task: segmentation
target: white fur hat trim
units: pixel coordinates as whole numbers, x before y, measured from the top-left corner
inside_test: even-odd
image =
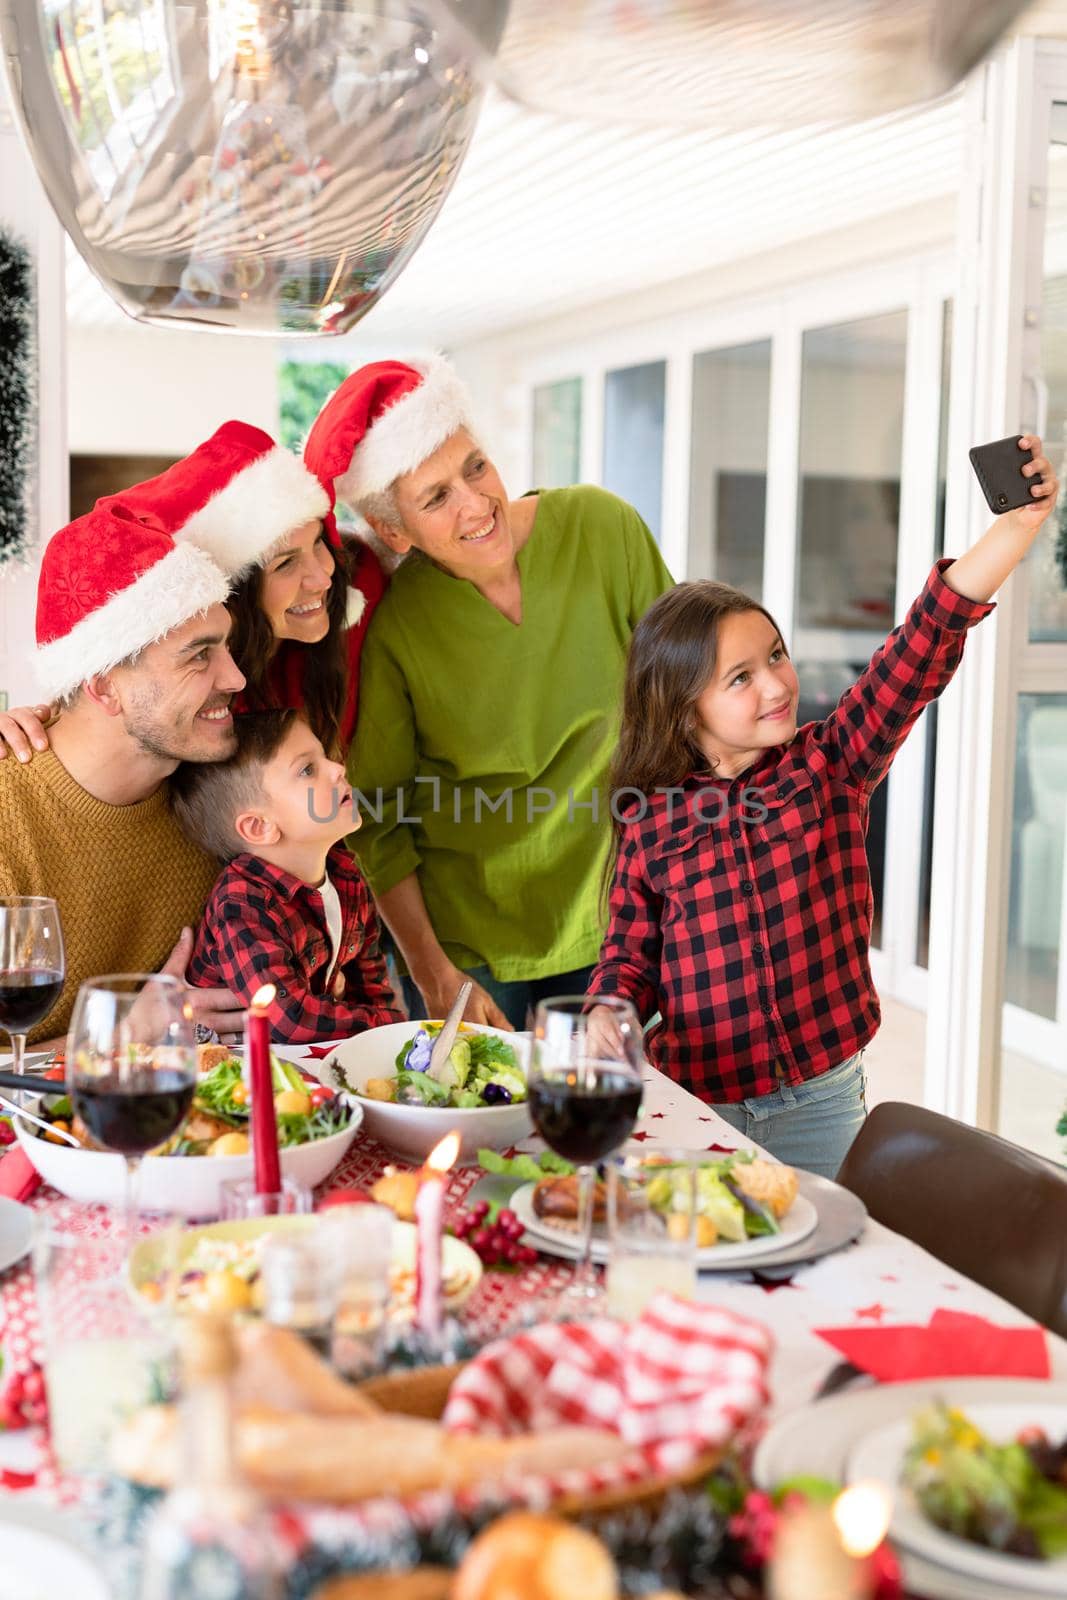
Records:
[[[364,497],[384,491],[405,474],[416,469],[460,428],[475,429],[468,391],[449,364],[441,358],[410,362],[412,368],[425,374],[423,382],[392,404],[376,419],[354,451],[349,468],[334,480],[336,498],[355,508]]]
[[[110,596],[105,603],[77,622],[67,634],[37,648],[33,662],[43,693],[49,699],[63,698],[95,674],[103,674],[198,615],[226,599],[230,589],[229,580],[210,557],[194,545],[177,546],[129,586]]]
[[[328,492],[297,456],[282,446],[275,446],[238,472],[174,533],[177,542],[194,544],[209,554],[230,576],[236,576],[254,564],[264,564],[281,545],[286,535],[307,522],[324,518],[331,508]]]

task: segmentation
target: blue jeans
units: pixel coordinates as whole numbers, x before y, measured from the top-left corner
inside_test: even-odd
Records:
[[[533,980],[502,981],[494,978],[488,966],[481,966],[467,970],[465,975],[485,989],[515,1028],[520,1030],[531,1027],[533,1010],[541,1000],[556,996],[585,994],[593,970],[592,966]],[[402,978],[404,1000],[410,1016],[416,1018],[424,1016],[426,1008],[419,992],[410,977]]]
[[[833,1180],[866,1116],[866,1077],[862,1050],[840,1066],[797,1085],[782,1084],[776,1091],[737,1102],[712,1104],[712,1109],[733,1127],[784,1162]]]

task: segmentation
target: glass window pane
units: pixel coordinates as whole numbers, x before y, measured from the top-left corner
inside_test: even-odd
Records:
[[[1051,459],[1058,464],[1067,441],[1067,251],[1064,244],[1067,225],[1067,104],[1054,106],[1052,118],[1053,142],[1049,153],[1042,322],[1042,368],[1049,395],[1044,439]],[[1029,636],[1033,642],[1067,641],[1067,500],[1061,495],[1060,507],[1044,525],[1027,562],[1029,581]]]
[[[801,685],[800,720],[823,717],[860,673],[892,625],[895,600],[907,319],[903,311],[807,331],[803,338],[799,468],[796,619],[793,648]],[[873,943],[880,944],[886,832],[886,785],[880,785],[871,802],[868,849],[875,903]]]
[[[771,365],[770,339],[696,355],[693,371],[689,578],[714,578],[738,587],[762,600]]]
[[[605,383],[603,485],[636,507],[657,540],[661,531],[662,488],[666,361],[660,361],[608,372]]]
[[[533,462],[532,485],[539,488],[565,487],[580,482],[582,379],[575,378],[538,386],[533,390]]]
[[[924,714],[926,754],[924,773],[923,827],[920,863],[920,881],[918,923],[916,933],[916,963],[923,968],[928,968],[932,877],[932,851],[936,776],[937,706],[935,701]],[[941,388],[938,449],[937,494],[934,549],[937,558],[944,554],[947,446],[953,324],[953,301],[944,304],[941,370]]]
[[[1021,694],[1018,700],[1005,1000],[1030,1014],[1021,1033],[1006,1021],[1001,1071],[1000,1130],[1009,1137],[1052,1156],[1061,1155],[1064,1141],[1055,1135],[1055,1125],[1067,1099],[1067,1079],[1063,1076],[1064,1034],[1067,1030],[1067,950],[1063,950],[1065,833],[1067,826],[1067,694]]]

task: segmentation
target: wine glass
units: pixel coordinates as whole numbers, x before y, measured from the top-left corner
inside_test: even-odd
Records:
[[[24,1070],[26,1035],[47,1017],[61,994],[65,976],[65,958],[59,911],[54,899],[43,897],[0,898],[0,1029],[9,1034],[12,1048],[11,1070],[21,1074]]]
[[[79,990],[72,1016],[66,1051],[68,1093],[95,1146],[122,1154],[126,1163],[126,1222],[128,1241],[132,1247],[137,1224],[136,1175],[142,1156],[170,1138],[181,1126],[190,1107],[196,1082],[196,1052],[193,1016],[181,980],[165,974],[127,974],[90,978]]]
[[[561,1299],[579,1314],[590,1311],[602,1295],[591,1263],[595,1166],[628,1139],[639,1113],[642,1095],[642,1030],[631,1003],[615,997],[557,997],[540,1002],[535,1013],[528,1077],[528,1095],[532,1118],[539,1134],[555,1153],[578,1164],[579,1190],[579,1256],[573,1276]]]

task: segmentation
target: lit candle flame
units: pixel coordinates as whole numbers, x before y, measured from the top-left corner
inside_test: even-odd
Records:
[[[461,1143],[460,1135],[454,1131],[445,1136],[434,1148],[428,1156],[425,1164],[427,1169],[443,1174],[451,1169],[458,1157]]]
[[[260,987],[252,997],[251,1009],[258,1010],[265,1010],[269,1008],[276,996],[276,988],[272,983]]]
[[[880,1484],[871,1482],[857,1484],[840,1494],[833,1503],[832,1515],[845,1551],[851,1556],[859,1558],[868,1556],[881,1544],[887,1532],[891,1516],[891,1499]]]

